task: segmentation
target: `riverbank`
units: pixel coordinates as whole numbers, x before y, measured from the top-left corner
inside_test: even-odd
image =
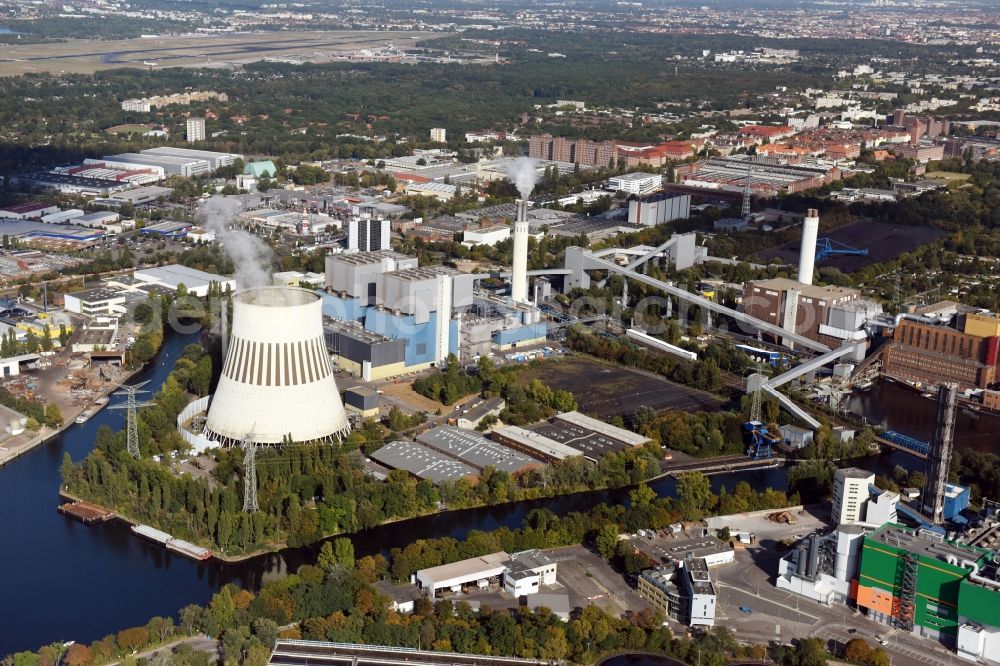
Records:
[[[146,365],[112,380],[109,386],[102,388],[98,393],[91,404],[85,405],[77,405],[66,414],[63,414],[63,424],[58,428],[50,428],[46,426],[42,426],[34,437],[25,441],[17,442],[13,444],[7,443],[0,447],[0,468],[57,436],[72,426],[77,425],[76,418],[85,411],[93,410],[90,419],[110,404],[110,401],[98,405],[97,400],[107,397],[126,383],[135,375],[144,370]],[[10,439],[14,440],[19,436],[15,436]]]

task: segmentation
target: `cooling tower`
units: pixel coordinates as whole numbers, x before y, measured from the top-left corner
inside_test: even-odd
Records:
[[[517,214],[513,229],[513,253],[511,287],[511,297],[514,302],[522,303],[528,301],[527,257],[528,251],[528,221],[527,214],[528,202],[524,200],[517,200]]]
[[[803,223],[799,263],[798,281],[805,284],[812,284],[814,268],[819,222],[818,210],[814,209],[809,209]]]
[[[263,287],[239,291],[234,294],[231,333],[218,387],[210,403],[206,424],[206,436],[223,444],[237,444],[252,432],[252,441],[263,444],[279,444],[290,436],[293,442],[323,441],[348,433],[349,426],[335,381],[323,333],[320,296],[307,290],[285,287]]]

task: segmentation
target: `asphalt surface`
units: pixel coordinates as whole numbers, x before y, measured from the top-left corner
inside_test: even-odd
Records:
[[[965,662],[935,641],[903,633],[869,619],[861,613],[840,605],[829,607],[774,587],[778,556],[775,551],[759,547],[737,550],[736,563],[712,568],[712,576],[718,593],[717,624],[731,628],[738,639],[756,642],[776,641],[786,643],[796,638],[822,638],[835,653],[851,638],[863,638],[873,647],[878,647],[879,636],[889,642],[882,648],[888,652],[893,666],[951,666]],[[751,613],[739,611],[740,605],[749,608]]]

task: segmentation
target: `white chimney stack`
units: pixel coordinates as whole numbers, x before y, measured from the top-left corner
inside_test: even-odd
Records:
[[[811,285],[813,281],[815,259],[819,222],[818,210],[814,209],[809,209],[803,223],[803,229],[800,250],[798,281],[802,283]]]
[[[528,302],[527,258],[528,252],[528,202],[523,199],[517,201],[517,214],[513,229],[513,253],[511,287],[511,296],[513,301],[520,303]]]

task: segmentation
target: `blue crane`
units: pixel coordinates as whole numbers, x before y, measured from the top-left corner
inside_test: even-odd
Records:
[[[841,255],[868,256],[870,250],[853,248],[842,243],[835,241],[828,237],[817,239],[817,252],[814,261],[819,262],[832,256]]]

